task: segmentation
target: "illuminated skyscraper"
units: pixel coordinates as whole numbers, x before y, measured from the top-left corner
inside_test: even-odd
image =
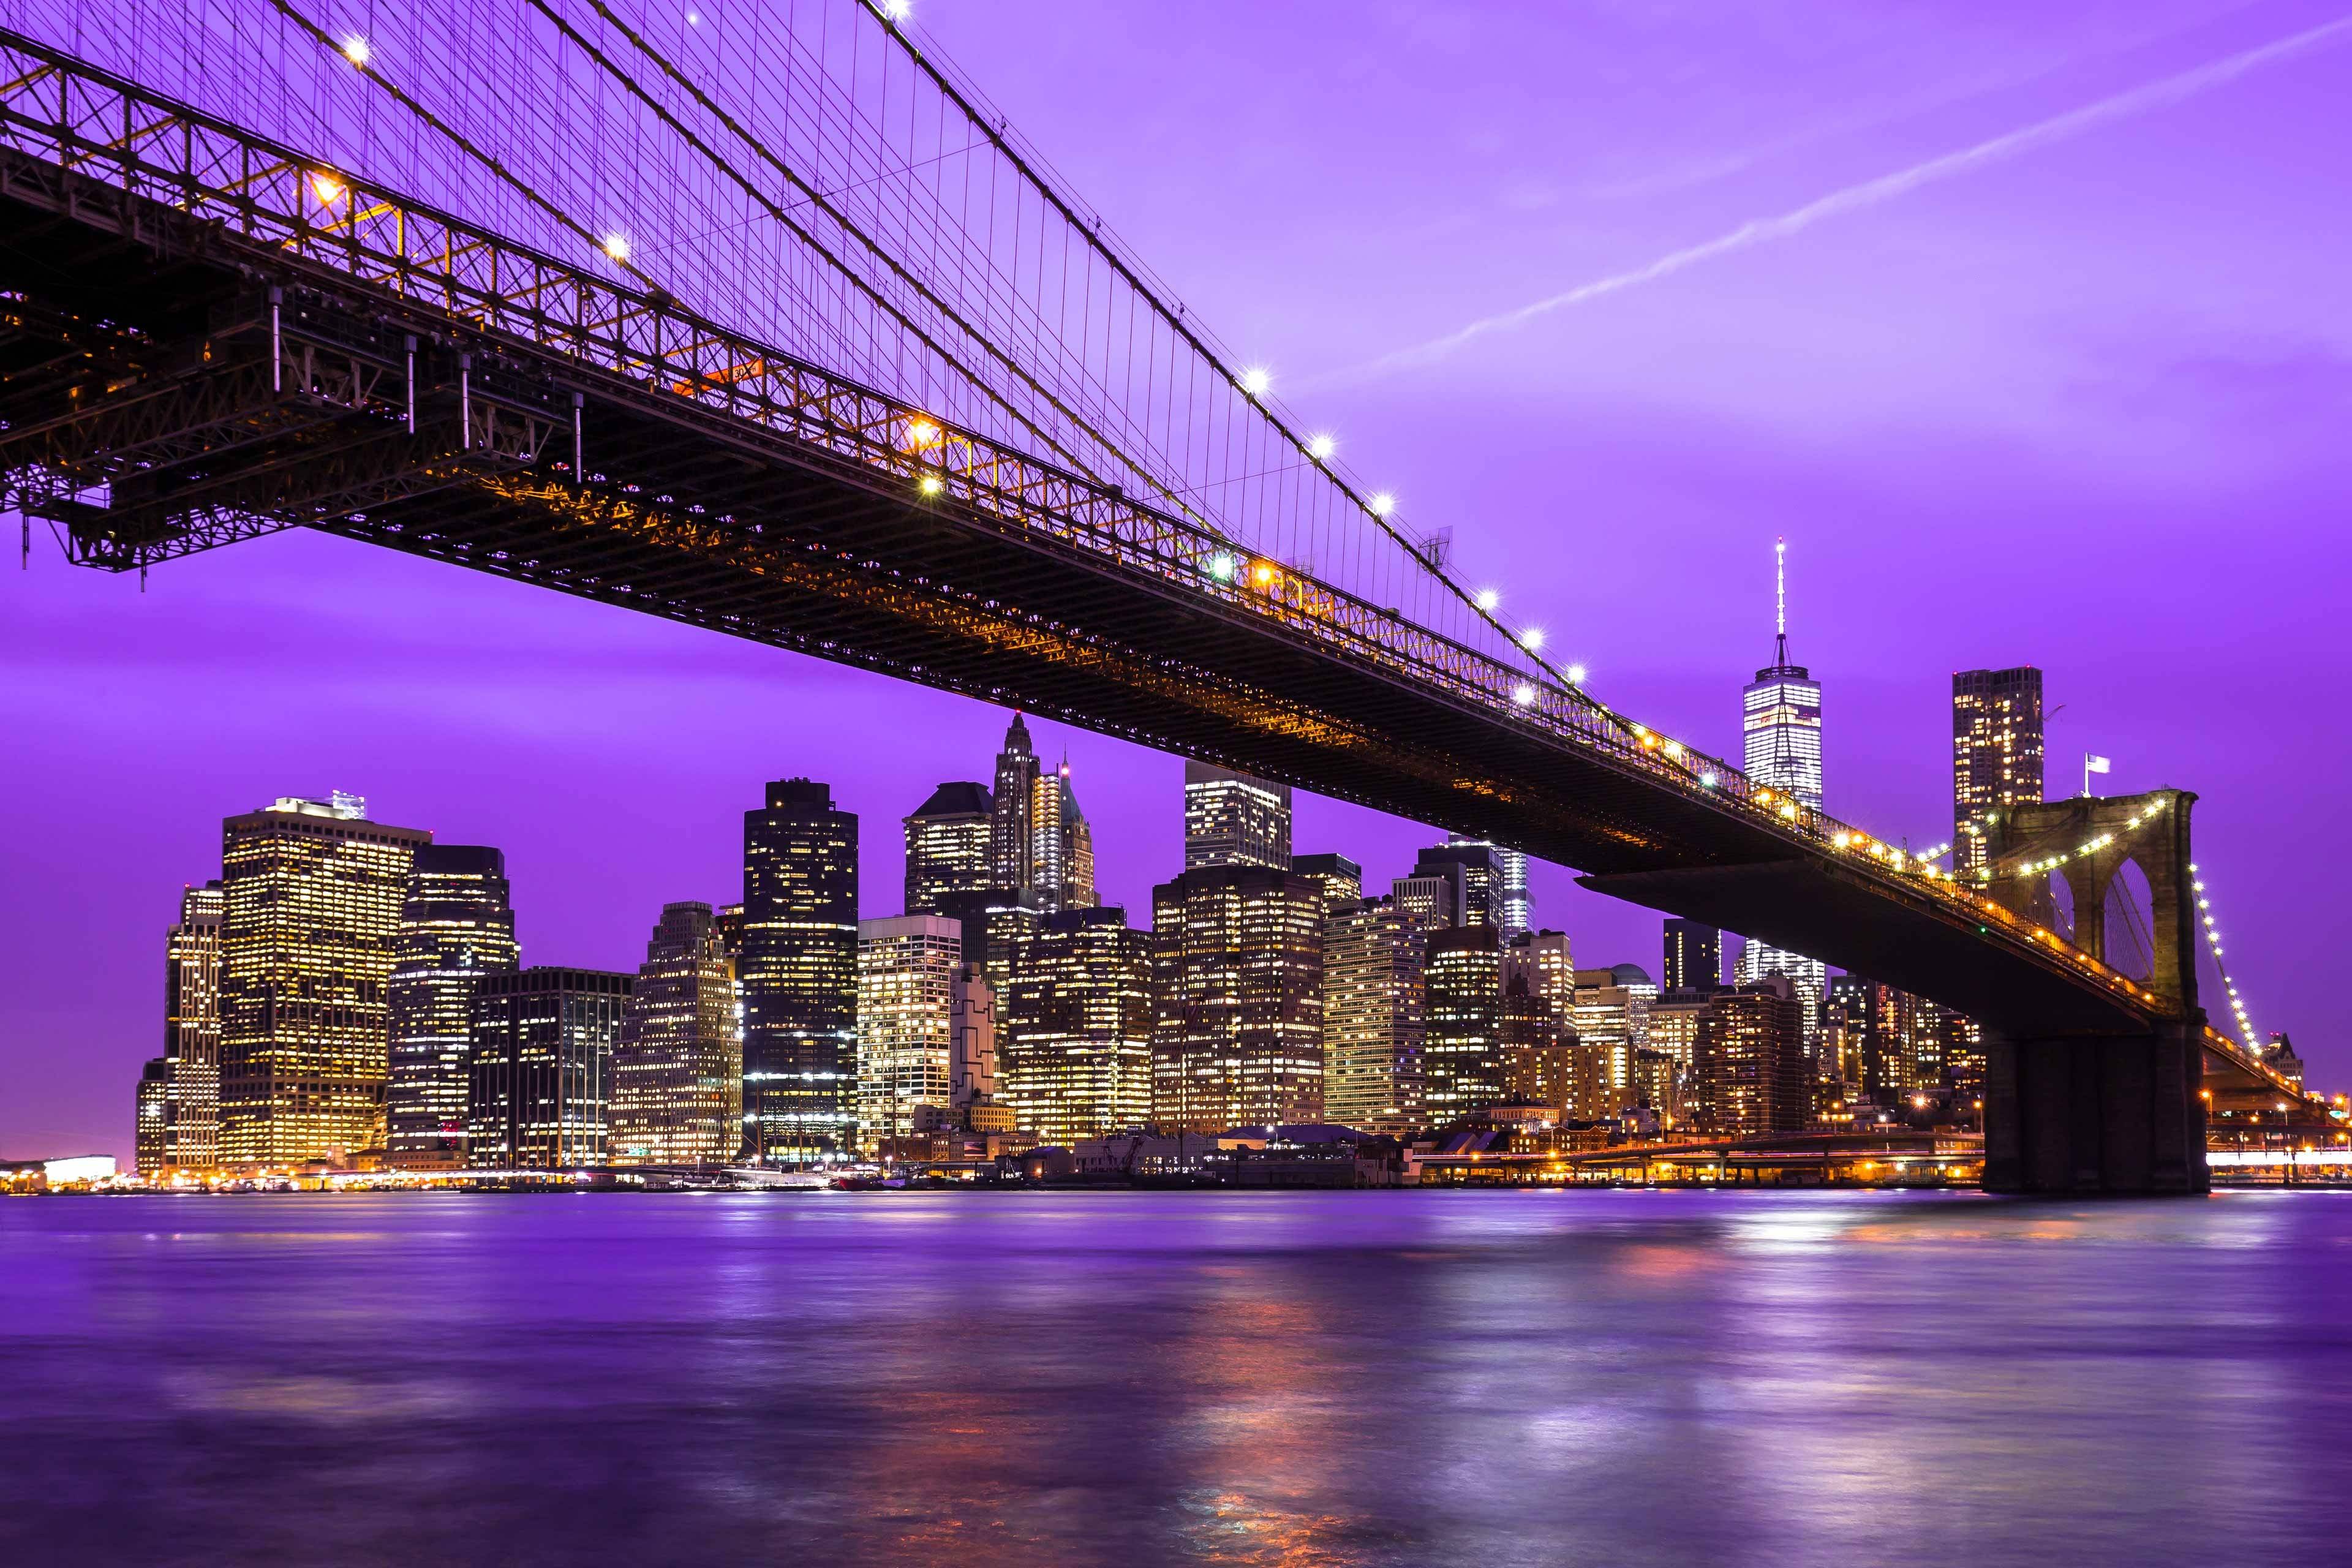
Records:
[[[879,1152],[883,1141],[914,1132],[920,1109],[944,1112],[951,1103],[951,1009],[954,973],[961,963],[960,928],[955,921],[934,916],[916,915],[863,921],[858,927],[856,1148],[867,1155]]]
[[[219,993],[224,892],[220,880],[184,889],[179,921],[167,935],[166,1022],[162,1083],[155,1126],[155,1156],[161,1169],[205,1168],[218,1163],[220,1005]],[[142,1158],[142,1172],[154,1173]],[[143,1100],[142,1131],[146,1128]]]
[[[1323,889],[1316,881],[1288,871],[1286,819],[1283,868],[1227,863],[1192,868],[1154,890],[1154,1119],[1168,1128],[1211,1132],[1234,1126],[1317,1121],[1324,1112],[1321,988]]]
[[[1017,889],[1036,887],[1034,807],[1042,772],[1024,717],[1015,713],[995,763],[990,851],[993,886]]]
[[[1187,761],[1185,772],[1185,869],[1255,865],[1286,871],[1291,861],[1291,788],[1196,761]]]
[[[1955,802],[1954,866],[1957,871],[1972,872],[1986,863],[1984,825],[1992,815],[2015,804],[2041,802],[2044,788],[2044,726],[2042,674],[2033,667],[1958,671],[1953,677],[1953,711]]]
[[[387,994],[392,1033],[387,1097],[388,1148],[397,1156],[438,1155],[447,1163],[460,1163],[467,1125],[471,1000],[476,983],[486,973],[511,972],[520,961],[503,855],[498,849],[478,846],[425,845],[418,847],[401,912],[394,966]]]
[[[1323,924],[1323,1039],[1326,1118],[1362,1131],[1396,1135],[1423,1126],[1423,1052],[1426,924],[1391,898],[1330,907]]]
[[[953,1125],[967,1131],[1009,1131],[1013,1125],[1011,1111],[1003,1107],[1000,1092],[999,1060],[999,1022],[994,994],[982,967],[966,956],[951,971],[950,993],[950,1103]]]
[[[1091,829],[1076,800],[1066,757],[1057,768],[1041,773],[1034,784],[1030,816],[1032,842],[1031,866],[1043,906],[1047,910],[1093,907],[1097,901]]]
[[[1496,874],[1496,889],[1491,896],[1490,923],[1498,925],[1505,946],[1530,929],[1531,906],[1528,889],[1528,860],[1525,852],[1484,840],[1454,834],[1447,840],[1448,847],[1484,848],[1493,852]]]
[[[134,1131],[134,1170],[151,1179],[169,1173],[174,1167],[168,1157],[166,1142],[171,1079],[169,1059],[158,1057],[145,1061],[136,1088]]]
[[[1507,900],[1507,881],[1501,851],[1489,843],[1455,838],[1445,845],[1421,849],[1412,874],[1405,881],[1418,884],[1434,877],[1451,881],[1454,912],[1448,924],[1493,926],[1501,938],[1500,924]],[[1423,902],[1418,892],[1410,895],[1417,907]],[[1423,912],[1434,918],[1433,906]]]
[[[1063,1144],[1125,1131],[1147,1124],[1152,1115],[1152,935],[1129,928],[1124,910],[1115,906],[1069,909],[1026,922],[1018,929],[998,970],[1003,978],[998,992],[1000,1092],[1021,1129],[1045,1143]]]
[[[1577,984],[1570,939],[1565,932],[1547,930],[1522,933],[1506,945],[1503,960],[1506,986],[1514,976],[1523,980],[1529,994],[1548,1001],[1560,1018],[1571,1020]]]
[[[1723,984],[1721,931],[1695,921],[1671,917],[1664,921],[1664,961],[1662,988],[1663,992],[1710,991]]]
[[[742,1051],[733,958],[725,934],[709,903],[688,901],[665,904],[630,994],[613,1058],[610,1109],[611,1152],[614,1163],[719,1163],[736,1159],[742,1142]]]
[[[903,819],[905,851],[905,913],[945,913],[941,901],[956,895],[983,891],[994,885],[992,852],[994,803],[987,786],[972,782],[941,783],[915,813]]]
[[[857,817],[833,806],[829,786],[800,777],[769,784],[764,808],[746,812],[742,948],[738,969],[743,1008],[745,1154],[764,1163],[799,1165],[846,1159],[856,1128],[857,964]]]
[[[1497,931],[1490,925],[1479,924],[1439,928],[1429,932],[1426,945],[1423,1058],[1424,1119],[1433,1127],[1450,1124],[1505,1100],[1504,1063],[1499,1034],[1502,996],[1501,959]]]
[[[1790,984],[1783,977],[1717,994],[1710,1001],[1699,1029],[1691,1097],[1696,1116],[1706,1130],[1730,1138],[1802,1131],[1811,1117],[1811,1099],[1803,1065],[1803,1016]]]
[[[1498,1024],[1498,1043],[1503,1103],[1545,1107],[1566,1113],[1575,1094],[1573,1050],[1578,1037],[1549,999],[1532,993],[1523,972],[1507,974]]]
[[[1758,671],[1756,680],[1743,689],[1744,771],[1750,779],[1816,810],[1822,805],[1822,689],[1805,668],[1790,663],[1787,648],[1786,541],[1776,541],[1776,634],[1774,664]],[[1816,1026],[1827,984],[1826,966],[1818,960],[1751,940],[1743,944],[1738,970],[1739,983],[1749,985],[1775,973],[1791,980],[1806,1014],[1808,1039]]]
[[[1361,867],[1349,857],[1334,853],[1293,856],[1289,867],[1294,873],[1314,880],[1323,889],[1327,914],[1355,904],[1362,900]]]
[[[1575,971],[1576,995],[1571,1011],[1582,1047],[1601,1053],[1610,1089],[1620,1097],[1630,1093],[1634,1086],[1634,1059],[1637,1052],[1648,1048],[1648,1012],[1658,993],[1646,973],[1636,964],[1623,963],[1608,968]]]
[[[369,821],[363,799],[338,793],[328,804],[292,797],[225,821],[221,978],[220,1152],[223,1162],[279,1163],[323,1159],[382,1145],[391,1035],[387,997],[400,918],[417,848],[431,844],[430,833]]]
[[[466,1163],[471,1168],[564,1170],[603,1165],[609,1162],[608,1118],[612,1058],[633,984],[629,974],[551,966],[481,975],[472,1003]]]

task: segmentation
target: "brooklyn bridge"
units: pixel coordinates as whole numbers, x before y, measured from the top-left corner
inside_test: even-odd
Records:
[[[2019,1192],[2202,1191],[2208,1110],[2311,1104],[2200,1007],[2197,954],[2206,939],[2187,790],[2024,806],[1987,826],[1989,862],[1962,873],[1787,797],[1598,700],[1525,628],[1449,574],[1444,552],[1289,412],[964,80],[911,40],[894,5],[815,0],[738,18],[723,48],[696,12],[600,0],[472,0],[392,10],[290,0],[207,6],[15,0],[0,9],[0,469],[30,544],[37,519],[79,564],[131,573],[285,528],[311,528],[1004,704],[1505,844],[1581,871],[1585,886],[1861,972],[1963,1012],[1985,1031],[1987,1186]],[[2126,864],[2140,867],[2151,899],[2147,973],[2113,962],[2099,910]],[[2073,891],[2071,931],[2048,913],[2053,876]]]

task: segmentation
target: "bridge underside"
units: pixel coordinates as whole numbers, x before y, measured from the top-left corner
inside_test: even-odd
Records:
[[[1834,859],[1743,809],[1647,775],[1558,733],[1213,596],[1141,559],[1122,559],[963,502],[910,495],[904,477],[675,395],[655,371],[636,378],[478,330],[469,322],[100,185],[0,149],[0,469],[43,477],[16,500],[60,527],[77,560],[121,570],[289,525],[310,527],[960,692],[1503,843],[1588,872],[1595,889],[1768,940],[1947,1004],[2019,1040],[2145,1036],[2158,1019],[2050,955],[1994,940],[1952,900]]]

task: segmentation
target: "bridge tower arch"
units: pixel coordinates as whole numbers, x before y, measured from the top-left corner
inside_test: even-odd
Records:
[[[2198,1004],[2194,958],[2197,912],[2190,832],[2193,793],[2165,789],[2132,796],[2090,797],[2011,805],[1987,826],[1991,898],[2028,919],[2047,920],[2049,875],[2062,877],[2074,905],[2073,944],[2105,963],[2108,960],[2107,898],[2125,865],[2137,863],[2148,882],[2152,972],[2142,984],[2168,1015],[2145,1032],[2030,1036],[1989,1029],[1986,1034],[1985,1185],[1989,1191],[2053,1194],[2206,1191],[2205,1108],[2201,1096],[2203,1013]]]

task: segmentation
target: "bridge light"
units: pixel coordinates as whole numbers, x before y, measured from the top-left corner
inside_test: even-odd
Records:
[[[1545,633],[1539,627],[1528,627],[1522,631],[1518,639],[1522,646],[1530,650],[1538,649],[1543,645]]]
[[[607,234],[602,242],[602,247],[606,255],[615,262],[625,264],[630,253],[630,243],[625,235],[615,231]]]
[[[881,9],[885,16],[892,22],[900,22],[908,19],[911,13],[910,0],[881,0]]]
[[[311,183],[314,193],[322,205],[331,205],[347,194],[348,186],[331,174],[320,172],[313,174]]]
[[[909,442],[919,448],[931,445],[939,439],[941,434],[940,427],[928,419],[918,417],[908,424],[907,434]]]
[[[371,49],[367,40],[360,35],[351,35],[346,37],[341,47],[341,53],[353,65],[363,68],[368,65],[371,56]]]
[[[1842,849],[1847,847],[1851,842],[1851,837],[1847,832],[1840,831],[1832,835],[1832,843],[1834,847]]]
[[[1318,461],[1328,460],[1336,451],[1336,439],[1328,433],[1319,433],[1310,438],[1307,447],[1310,456]]]
[[[925,496],[935,496],[940,494],[944,488],[943,480],[937,475],[926,474],[919,480],[919,489]]]
[[[1499,591],[1490,587],[1479,590],[1475,595],[1474,602],[1480,611],[1491,614],[1498,608],[1500,600]]]
[[[1531,685],[1522,683],[1514,688],[1512,699],[1515,703],[1521,706],[1527,706],[1533,703],[1537,696],[1536,689]]]
[[[1679,742],[1669,740],[1664,743],[1664,750],[1668,757],[1679,760],[1685,754],[1685,749]]]
[[[1784,819],[1792,821],[1796,819],[1799,814],[1797,806],[1792,803],[1783,803],[1779,809],[1779,815]]]
[[[1719,783],[1719,775],[1711,771],[1701,773],[1698,781],[1702,787],[1711,789],[1717,787]]]
[[[1211,557],[1207,566],[1210,575],[1221,582],[1230,582],[1235,574],[1236,564],[1234,558],[1229,554],[1220,552]]]
[[[1396,501],[1393,493],[1383,491],[1373,494],[1368,504],[1369,509],[1375,516],[1385,517],[1394,510]]]
[[[1264,586],[1271,584],[1276,580],[1276,569],[1269,563],[1261,561],[1252,568],[1251,578],[1257,585]]]
[[[1270,390],[1271,383],[1270,372],[1263,366],[1253,366],[1244,370],[1240,378],[1240,384],[1244,392],[1254,398],[1261,397]]]
[[[1580,663],[1568,666],[1567,678],[1571,685],[1580,687],[1585,682],[1588,673],[1586,667]]]

